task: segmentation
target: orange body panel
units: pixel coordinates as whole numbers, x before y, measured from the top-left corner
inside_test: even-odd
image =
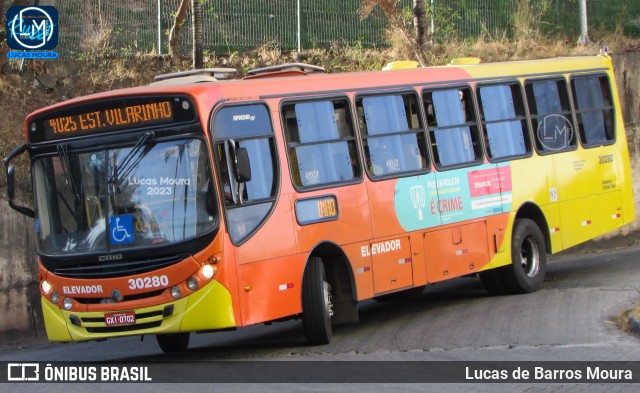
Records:
[[[486,225],[484,220],[425,233],[424,240],[426,254],[427,278],[429,282],[441,281],[446,279],[476,272],[487,264],[489,260]]]
[[[240,300],[243,325],[248,325],[277,319],[301,313],[301,289],[302,275],[307,258],[305,254],[295,255],[239,265],[238,269],[239,273]]]
[[[367,190],[369,197],[369,202],[374,234],[374,238],[381,238],[401,234],[406,232],[401,226],[395,213],[394,208],[394,195],[395,181],[382,181],[367,183]]]
[[[368,204],[367,189],[365,183],[353,185],[297,195],[291,195],[291,208],[295,213],[295,201],[299,198],[307,198],[315,196],[333,195],[337,198],[338,220],[331,221],[302,226],[297,223],[294,224],[299,252],[309,252],[322,241],[332,242],[338,245],[349,244],[373,238]]]
[[[370,243],[363,251],[372,256],[372,262],[375,293],[382,293],[413,286],[413,264],[409,236],[405,237],[382,240]]]

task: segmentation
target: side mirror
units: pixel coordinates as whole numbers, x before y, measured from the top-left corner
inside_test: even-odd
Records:
[[[246,148],[237,148],[235,154],[236,152],[235,163],[235,176],[236,180],[240,183],[245,183],[251,180],[251,170],[249,157],[248,152]]]
[[[36,217],[35,216],[35,211],[31,209],[26,207],[16,205],[14,202],[16,189],[15,186],[15,171],[14,166],[9,163],[14,158],[24,153],[27,149],[27,144],[22,145],[10,153],[3,161],[6,169],[7,179],[7,194],[9,206],[20,213],[32,218]]]
[[[15,197],[15,170],[13,165],[8,165],[7,169],[7,196],[8,200],[12,201]]]

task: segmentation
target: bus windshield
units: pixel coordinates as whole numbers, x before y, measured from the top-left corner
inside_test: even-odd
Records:
[[[75,153],[64,145],[58,145],[58,154],[35,159],[33,167],[34,185],[37,208],[36,234],[39,251],[47,255],[63,255],[114,251],[171,244],[193,238],[212,230],[216,220],[215,205],[210,167],[204,142],[198,139],[175,140],[166,142],[156,142],[148,137],[140,139],[135,146],[123,148],[107,148],[87,152]]]

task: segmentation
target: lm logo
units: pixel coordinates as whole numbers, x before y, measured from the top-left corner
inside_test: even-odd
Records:
[[[35,7],[13,6],[7,12],[7,43],[10,48],[16,50],[47,50],[54,49],[58,43],[58,13],[54,6],[41,6]]]
[[[538,126],[537,133],[538,140],[544,149],[553,151],[565,149],[571,145],[574,132],[571,121],[564,116],[559,114],[552,114],[544,117]]]

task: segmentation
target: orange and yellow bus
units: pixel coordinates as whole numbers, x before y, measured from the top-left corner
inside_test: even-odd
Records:
[[[466,58],[445,66],[420,68],[395,63],[387,71],[331,74],[316,66],[293,64],[254,70],[241,80],[223,80],[228,69],[208,69],[159,76],[150,86],[124,89],[73,99],[36,111],[25,119],[26,143],[5,158],[10,205],[20,212],[34,217],[43,313],[49,340],[61,342],[95,340],[134,335],[155,335],[163,352],[186,350],[190,332],[223,330],[300,317],[307,340],[314,345],[330,342],[334,324],[358,322],[358,301],[420,290],[427,284],[476,273],[488,291],[494,294],[535,292],[544,282],[547,253],[554,253],[613,230],[635,219],[628,149],[610,56],[596,56],[485,64]],[[27,151],[31,159],[34,209],[15,203],[15,174],[10,160]]]

